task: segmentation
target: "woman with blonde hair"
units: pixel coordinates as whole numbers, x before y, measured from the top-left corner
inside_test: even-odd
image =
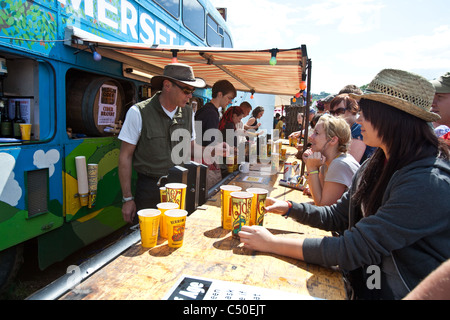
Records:
[[[334,204],[351,185],[353,176],[360,166],[353,156],[347,153],[351,140],[351,134],[349,125],[344,119],[333,117],[329,115],[323,115],[318,121],[310,138],[311,148],[304,153],[302,158],[306,165],[306,175],[310,191],[316,205],[322,206]]]

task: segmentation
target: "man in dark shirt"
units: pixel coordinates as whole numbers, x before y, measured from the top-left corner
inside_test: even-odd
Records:
[[[230,82],[226,80],[220,80],[213,85],[212,90],[212,100],[204,105],[203,107],[196,112],[195,117],[197,137],[197,143],[205,147],[215,142],[215,134],[213,133],[209,139],[208,134],[205,138],[205,132],[210,129],[215,129],[220,136],[220,131],[218,131],[220,118],[219,111],[220,106],[224,109],[230,104],[237,94],[236,90]],[[209,165],[207,173],[207,189],[209,189],[216,184],[222,179],[221,171],[219,165],[215,163]],[[201,124],[201,130],[199,129]]]
[[[222,107],[224,109],[229,105],[236,96],[236,90],[230,82],[226,80],[220,80],[213,85],[212,90],[212,100],[204,105],[203,107],[196,112],[195,117],[195,121],[201,121],[201,136],[199,130],[197,134],[197,139],[198,143],[205,147],[214,141],[214,137],[210,140],[203,137],[205,133],[208,129],[218,129],[219,125],[220,117],[218,108]]]

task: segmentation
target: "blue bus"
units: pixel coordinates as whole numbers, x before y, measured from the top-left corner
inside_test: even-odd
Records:
[[[127,110],[135,103],[151,96],[151,87],[141,78],[123,74],[124,61],[100,56],[96,50],[79,50],[67,44],[68,30],[75,30],[106,40],[113,41],[165,45],[232,47],[232,38],[221,13],[207,0],[2,0],[0,4],[0,110],[1,114],[0,149],[0,289],[4,288],[23,261],[23,246],[27,243],[35,243],[38,253],[39,268],[44,269],[79,249],[109,234],[125,225],[121,215],[122,198],[118,175],[118,158],[120,146],[117,136]],[[28,127],[23,124],[31,124],[30,137],[24,130]],[[209,93],[205,90],[195,94],[202,96]]]

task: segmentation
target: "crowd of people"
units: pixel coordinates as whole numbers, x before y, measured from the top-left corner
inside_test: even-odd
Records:
[[[311,114],[309,135],[310,147],[303,155],[308,183],[314,203],[299,203],[271,198],[266,199],[266,211],[288,216],[303,224],[334,232],[334,237],[296,240],[277,236],[261,226],[244,226],[239,234],[244,247],[254,250],[274,253],[329,267],[339,266],[348,282],[350,296],[361,299],[392,299],[434,297],[449,297],[449,263],[445,263],[450,257],[450,203],[447,196],[450,184],[449,140],[450,130],[450,72],[431,82],[418,75],[400,70],[386,69],[377,74],[364,93],[355,86],[346,86],[335,96],[321,100]],[[124,221],[134,223],[137,210],[155,206],[159,201],[158,179],[172,167],[171,151],[179,142],[171,141],[171,133],[181,127],[191,134],[190,147],[193,155],[211,154],[211,159],[192,159],[208,164],[209,186],[217,182],[215,156],[225,157],[233,147],[237,146],[242,135],[236,135],[231,145],[202,139],[208,129],[218,129],[225,136],[227,130],[243,132],[250,129],[257,136],[264,109],[259,106],[253,110],[248,102],[229,107],[221,117],[218,110],[229,105],[236,96],[236,89],[227,81],[220,81],[213,85],[211,101],[193,112],[194,103],[188,104],[195,89],[205,87],[204,80],[195,77],[191,67],[179,63],[166,66],[163,75],[152,78],[152,87],[161,90],[151,98],[135,105],[128,112],[119,138],[122,142],[119,160],[119,176],[122,188]],[[382,272],[381,287],[369,290],[366,284],[369,275],[368,266],[378,265]],[[131,176],[133,167],[138,174],[136,193],[132,195]],[[431,286],[442,273],[448,280]],[[284,123],[284,119],[280,116],[273,124]],[[201,122],[201,130],[195,128],[194,121]],[[291,135],[299,138],[303,134],[301,130]],[[241,119],[251,114],[249,120],[244,124]]]
[[[450,184],[449,149],[443,139],[439,138],[431,127],[431,123],[445,126],[446,112],[450,111],[450,79],[448,74],[431,83],[419,75],[399,70],[386,69],[380,72],[369,85],[366,92],[347,93],[349,97],[358,101],[359,116],[356,120],[364,142],[368,146],[375,148],[373,152],[355,173],[349,173],[352,178],[351,185],[334,204],[322,206],[309,203],[299,203],[270,198],[266,202],[266,211],[292,217],[300,223],[334,232],[337,236],[318,239],[304,239],[300,241],[275,236],[266,229],[258,226],[243,227],[240,236],[245,247],[259,251],[275,253],[330,267],[339,266],[348,282],[349,296],[360,299],[387,299],[450,298],[450,266],[446,262],[450,257],[450,203],[447,196]],[[303,156],[307,164],[311,156],[316,166],[307,169],[308,183],[319,174],[318,163],[331,170],[327,163],[335,156],[336,152],[326,156],[327,149],[321,146],[332,139],[324,139],[321,126],[311,135],[312,151],[322,150],[316,158],[312,152]],[[353,115],[351,104],[338,102],[345,93],[331,99],[328,111],[334,110],[335,120]],[[377,288],[368,288],[367,281],[371,274],[368,269],[377,265],[381,271],[381,285]],[[311,186],[314,196],[314,189],[323,190],[318,182]],[[350,132],[350,122],[347,127]]]

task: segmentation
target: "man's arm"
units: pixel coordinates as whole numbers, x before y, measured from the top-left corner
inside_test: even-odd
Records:
[[[450,300],[450,260],[447,260],[427,277],[414,289],[403,299],[407,300]]]
[[[119,178],[122,190],[122,194],[124,198],[133,197],[131,186],[132,168],[132,162],[133,156],[136,146],[132,144],[122,141],[121,146],[119,157]],[[122,212],[124,220],[129,223],[132,223],[136,212],[136,207],[135,202],[132,200],[124,203],[122,207]]]

